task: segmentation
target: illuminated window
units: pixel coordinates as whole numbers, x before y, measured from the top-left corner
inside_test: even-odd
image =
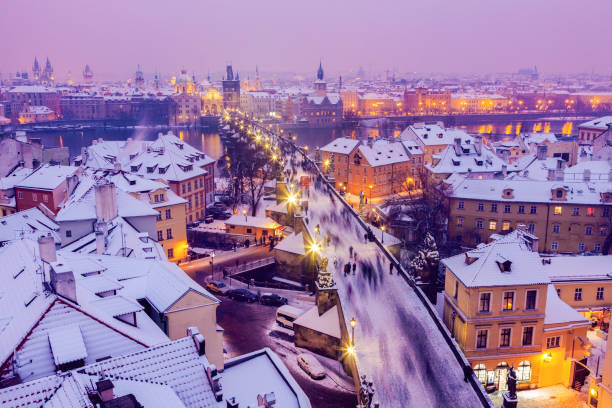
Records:
[[[513,310],[514,298],[514,292],[510,291],[506,292],[504,292],[502,308],[505,311],[511,311]]]
[[[457,217],[457,227],[462,227],[463,225],[463,219],[464,221],[463,217]]]
[[[487,373],[486,366],[483,364],[479,364],[475,366],[473,370],[476,376],[481,384],[485,384],[487,379]]]
[[[496,221],[494,220],[490,220],[489,225],[489,229],[491,230],[495,230],[496,228]]]
[[[588,207],[587,210],[587,216],[594,216],[595,212],[593,207]]]
[[[516,372],[517,380],[520,381],[530,381],[531,375],[531,363],[527,360],[520,362],[520,363]],[[529,328],[532,329],[533,331],[533,328]]]
[[[508,221],[504,221],[502,226],[502,230],[504,231],[508,231],[510,228],[510,222]]]
[[[554,215],[561,215],[562,213],[562,207],[560,206],[555,206],[554,209]]]

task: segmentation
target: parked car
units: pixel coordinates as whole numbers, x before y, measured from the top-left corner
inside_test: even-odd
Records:
[[[220,220],[226,220],[232,217],[232,213],[228,211],[224,211],[220,213],[219,213],[216,218]]]
[[[220,202],[215,202],[213,205],[213,207],[223,209],[221,210],[226,210],[226,205],[224,203]]]
[[[288,299],[284,297],[279,296],[278,294],[270,293],[263,293],[260,298],[260,303],[264,305],[280,306],[285,305],[288,303]]]
[[[259,300],[259,297],[255,294],[245,289],[233,289],[227,291],[226,294],[230,299],[235,300],[247,301],[248,303],[255,302]]]
[[[214,218],[213,215],[206,215],[204,221],[207,224],[213,223],[214,222]]]
[[[225,295],[228,290],[228,289],[227,285],[223,282],[219,281],[210,281],[206,283],[205,287],[210,291],[216,294],[223,295]]]
[[[206,211],[207,215],[210,215],[215,219],[225,220],[230,218],[233,214],[231,212],[219,207],[211,206],[212,207],[208,207]]]
[[[282,305],[277,310],[276,317],[276,321],[279,326],[289,329],[293,330],[293,323],[302,313],[303,315],[303,310],[287,305]]]
[[[319,361],[311,354],[304,353],[297,356],[297,360],[298,364],[312,379],[319,380],[325,378],[326,374],[325,370]]]

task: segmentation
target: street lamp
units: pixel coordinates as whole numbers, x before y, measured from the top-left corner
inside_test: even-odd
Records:
[[[214,261],[215,255],[214,250],[211,254],[211,276],[214,280]]]
[[[373,185],[370,185],[368,186],[370,190],[370,205],[372,205],[372,193]]]
[[[355,317],[353,317],[350,322],[351,327],[352,331],[351,338],[351,346],[354,346],[354,339],[355,337],[354,332],[356,324],[356,320]]]
[[[245,217],[245,222],[247,222],[247,210],[245,209],[243,209],[242,212]]]
[[[382,240],[381,238],[381,243],[384,243],[384,236],[385,226],[383,226],[385,225],[381,226],[382,236],[381,234]]]

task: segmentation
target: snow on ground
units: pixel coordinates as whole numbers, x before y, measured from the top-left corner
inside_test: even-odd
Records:
[[[607,343],[606,334],[602,331],[598,329],[596,330],[587,330],[587,339],[593,346],[590,351],[591,351],[591,355],[588,358],[587,365],[593,374],[598,370],[597,374],[601,374],[603,369],[603,365],[605,357],[606,347]]]
[[[322,238],[329,235],[332,245],[323,249],[323,255],[332,260],[337,256],[339,261],[335,277],[347,325],[352,316],[356,318],[355,338],[357,364],[360,376],[365,374],[372,378],[376,391],[376,398],[383,407],[410,406],[427,408],[431,407],[456,406],[459,400],[461,406],[474,407],[482,405],[476,393],[464,379],[463,369],[451,351],[442,335],[413,289],[396,273],[389,275],[389,263],[384,255],[374,243],[366,243],[364,239],[365,232],[357,221],[346,211],[344,206],[328,193],[316,190],[313,183],[310,193],[308,217],[310,225],[320,224]],[[343,266],[349,259],[349,246],[357,253],[357,274],[344,277],[342,271]]]

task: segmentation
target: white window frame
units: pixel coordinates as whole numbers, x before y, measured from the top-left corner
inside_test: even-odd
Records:
[[[485,328],[481,329],[482,328],[478,328],[476,329],[475,344],[475,349],[480,350],[484,349],[488,349],[490,338],[490,330],[489,328]],[[487,333],[486,339],[486,343],[484,348],[480,347],[478,347],[478,335],[480,331],[486,331]]]
[[[533,346],[534,344],[535,330],[535,326],[531,325],[527,325],[529,326],[522,326],[521,337],[521,346]],[[531,344],[523,344],[523,341],[525,330],[529,328],[532,328]]]
[[[512,312],[516,310],[516,298],[517,300],[516,294],[516,290],[506,290],[502,292],[501,307],[501,311],[504,312]],[[505,294],[508,293],[513,293],[512,305],[512,309],[504,309],[505,303]]]
[[[507,348],[511,347],[512,339],[512,327],[500,327],[499,334],[499,340],[498,347],[501,348]],[[508,329],[510,330],[509,343],[507,346],[503,346],[502,343],[502,332],[504,329]]]
[[[494,294],[490,291],[486,291],[484,292],[479,292],[478,303],[478,313],[491,313],[492,309],[492,300],[493,296],[491,295]],[[489,294],[489,306],[488,311],[481,311],[481,299],[483,294]]]

